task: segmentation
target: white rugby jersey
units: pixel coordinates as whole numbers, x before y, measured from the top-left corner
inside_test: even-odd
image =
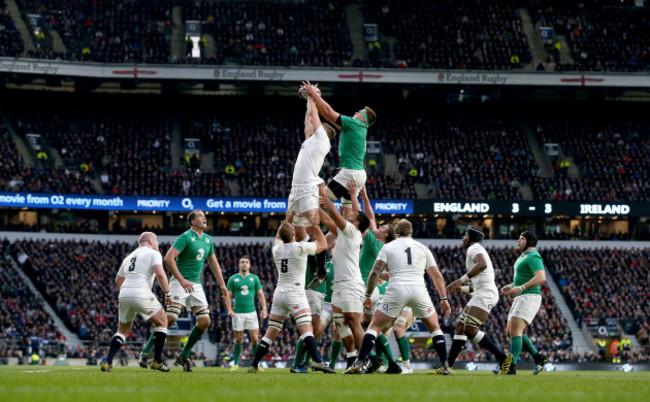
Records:
[[[141,288],[151,290],[155,277],[153,270],[154,265],[158,265],[162,266],[163,260],[160,252],[146,246],[140,246],[126,257],[123,261],[117,275],[126,278],[121,288]]]
[[[345,283],[350,285],[355,284],[364,284],[359,266],[360,253],[363,240],[360,231],[351,223],[347,221],[344,231],[337,227],[337,237],[335,245],[332,252],[332,262],[334,270],[334,284],[340,284]]]
[[[471,278],[471,282],[475,292],[487,291],[494,292],[498,292],[495,282],[494,271],[493,265],[487,252],[481,244],[477,243],[474,243],[468,247],[466,259],[466,269],[468,273],[476,264],[473,259],[479,254],[483,255],[488,266],[479,274]]]
[[[318,186],[323,180],[318,176],[323,165],[325,157],[329,152],[331,148],[330,141],[322,124],[314,134],[303,142],[294,167],[292,186]]]
[[[437,265],[431,251],[423,244],[411,238],[403,237],[395,240],[385,245],[380,251],[377,258],[378,261],[383,261],[387,263],[387,269],[390,275],[390,285],[417,285],[426,286],[424,275],[426,269]]]
[[[317,242],[297,242],[285,243],[278,239],[272,248],[272,252],[278,273],[278,280],[277,287],[298,287],[304,290],[305,275],[307,264],[307,259],[308,255],[315,255],[317,251]]]

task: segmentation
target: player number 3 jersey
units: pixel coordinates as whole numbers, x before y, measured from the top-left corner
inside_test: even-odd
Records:
[[[153,270],[154,265],[162,265],[163,260],[161,254],[157,251],[145,246],[140,246],[126,257],[123,261],[117,275],[126,278],[121,288],[138,288],[151,290],[155,277]]]

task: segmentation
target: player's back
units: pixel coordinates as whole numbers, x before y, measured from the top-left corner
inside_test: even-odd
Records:
[[[419,242],[408,237],[395,239],[383,247],[379,253],[377,259],[387,263],[387,269],[390,275],[390,283],[396,285],[425,285],[424,277],[424,273],[427,268],[436,265],[435,261],[431,252],[426,246]]]
[[[121,288],[134,288],[151,289],[155,276],[153,270],[154,265],[162,265],[162,257],[160,252],[145,246],[141,246],[128,255],[123,261],[118,274],[126,278]]]
[[[278,271],[278,280],[277,287],[295,287],[304,288],[305,274],[307,263],[307,256],[316,254],[317,246],[315,242],[296,242],[286,243],[277,241],[272,250],[275,264]]]

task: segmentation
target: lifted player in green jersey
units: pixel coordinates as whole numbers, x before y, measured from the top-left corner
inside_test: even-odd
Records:
[[[534,359],[536,364],[533,374],[538,374],[542,371],[544,364],[548,362],[548,358],[537,351],[530,340],[523,332],[532,321],[539,310],[541,305],[541,286],[546,280],[545,270],[542,258],[536,247],[538,239],[536,234],[531,231],[524,231],[518,240],[517,245],[521,254],[514,264],[514,274],[513,283],[502,287],[501,293],[514,298],[509,314],[506,331],[508,336],[511,340],[510,354],[514,355],[509,374],[516,374],[516,363],[524,345]]]
[[[254,356],[257,350],[259,343],[259,323],[255,303],[255,296],[257,296],[261,305],[261,310],[260,317],[262,321],[266,319],[267,315],[267,306],[261,282],[257,275],[250,273],[251,263],[249,256],[241,256],[238,262],[239,272],[231,276],[228,281],[227,286],[230,299],[233,301],[233,311],[228,314],[232,319],[232,323],[235,337],[234,354],[234,364],[230,371],[237,371],[240,367],[240,358],[244,334],[244,330],[248,330],[250,341],[252,344],[252,355]]]
[[[172,275],[170,282],[170,297],[166,297],[168,327],[175,323],[184,307],[193,312],[196,317],[196,324],[190,332],[188,341],[175,361],[182,366],[184,371],[191,372],[190,353],[193,347],[207,329],[211,323],[208,303],[201,284],[200,275],[206,259],[221,290],[221,296],[225,302],[228,313],[232,310],[230,300],[222,274],[221,268],[214,253],[214,243],[211,237],[203,231],[207,228],[207,220],[203,211],[197,209],[189,213],[187,219],[191,226],[189,230],[178,236],[164,257],[164,262]],[[153,334],[140,356],[140,366],[146,365],[146,357],[153,343]]]
[[[366,152],[366,139],[368,128],[374,124],[377,118],[376,113],[368,106],[354,113],[352,117],[342,115],[334,110],[317,92],[317,86],[307,81],[301,83],[308,95],[314,99],[319,114],[341,131],[339,145],[340,169],[336,176],[328,183],[326,193],[332,201],[341,199],[341,214],[346,218],[350,212],[352,197],[358,197],[359,193],[350,194],[348,190],[348,184],[351,180],[356,183],[359,190],[364,186],[367,178],[364,168],[364,160]]]

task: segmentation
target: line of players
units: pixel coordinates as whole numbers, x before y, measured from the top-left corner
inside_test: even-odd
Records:
[[[498,300],[492,265],[485,249],[480,245],[484,234],[471,227],[463,238],[463,247],[467,249],[466,274],[446,287],[430,249],[413,239],[411,223],[403,218],[396,224],[377,227],[364,186],[366,177],[363,164],[367,131],[377,118],[373,110],[365,106],[351,118],[335,112],[320,96],[316,86],[304,81],[302,87],[308,95],[305,117],[305,140],[296,161],[286,221],[281,224],[272,250],[279,277],[269,317],[269,328],[257,345],[258,322],[253,296],[259,295],[262,306],[262,319],[266,318],[266,304],[258,277],[250,273],[250,260],[244,258],[239,261],[240,274],[232,277],[225,285],[210,236],[203,232],[206,226],[205,214],[197,209],[187,217],[192,228],[177,238],[164,260],[173,276],[168,284],[158,257],[141,258],[137,254],[143,249],[158,251],[154,233],[142,233],[140,247],[125,259],[116,279],[120,295],[120,324],[101,369],[112,371],[112,358],[128,336],[134,316],[138,313],[155,324],[156,328],[139,358],[141,367],[148,367],[147,356],[155,344],[154,360],[150,368],[169,372],[161,357],[167,327],[175,322],[184,307],[196,313],[197,322],[176,361],[186,371],[192,371],[188,354],[210,324],[208,304],[200,284],[199,274],[206,258],[220,287],[235,333],[235,364],[232,370],[238,370],[244,329],[252,337],[254,358],[249,372],[263,371],[258,364],[283,328],[284,320],[292,314],[300,334],[292,373],[306,373],[307,351],[312,360],[312,370],[333,373],[333,364],[324,363],[318,351],[317,341],[331,320],[335,325],[335,343],[333,347],[333,363],[345,344],[349,374],[382,371],[389,373],[412,373],[408,356],[409,346],[404,334],[414,317],[420,318],[431,334],[433,345],[443,365],[430,374],[453,374],[453,363],[468,337],[495,355],[499,363],[498,374],[507,374],[524,344],[535,357],[538,374],[545,358],[535,351],[523,332],[541,305],[539,286],[545,279],[541,257],[535,248],[536,238],[532,232],[524,232],[519,240],[522,255],[515,265],[515,282],[501,290],[515,298],[508,320],[508,334],[512,339],[511,353],[500,351],[483,331],[478,330]],[[473,296],[461,314],[449,355],[435,309],[426,289],[424,272],[429,275],[440,297],[441,307],[447,316],[450,310],[446,292],[473,292]],[[336,132],[330,125],[320,123],[319,113],[340,130],[340,171],[326,188],[319,174]],[[403,360],[402,369],[394,360],[385,334],[394,326]],[[166,314],[151,292],[154,275],[165,292]],[[331,301],[325,305],[325,293],[318,291],[329,276]],[[386,358],[388,365],[381,370],[383,359],[372,355],[375,345],[378,353]],[[326,270],[326,253],[331,249],[330,269]],[[341,212],[332,202],[341,198]],[[360,194],[364,204],[364,213],[357,202]],[[326,237],[320,228],[321,222],[329,231]],[[526,273],[518,276],[520,266],[525,266]],[[534,264],[519,261],[530,256]],[[129,294],[131,288],[137,288],[137,295]],[[380,303],[380,288],[386,289]],[[462,285],[471,280],[474,288]]]

